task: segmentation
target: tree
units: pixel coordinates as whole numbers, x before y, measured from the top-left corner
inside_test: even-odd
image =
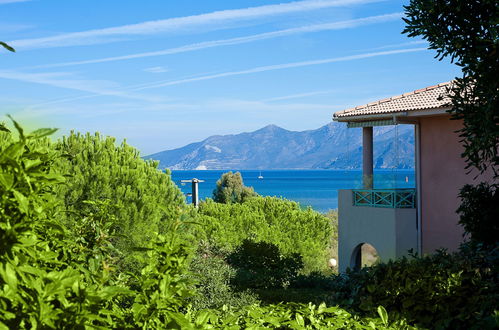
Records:
[[[459,131],[465,150],[463,155],[467,162],[467,169],[474,167],[482,173],[490,167],[497,179],[499,161],[498,152],[499,128],[499,74],[498,34],[499,4],[496,0],[411,0],[409,5],[404,7],[406,14],[405,21],[407,25],[403,33],[407,33],[410,37],[421,36],[429,42],[429,48],[438,51],[436,56],[439,60],[448,57],[462,68],[463,78],[457,78],[450,91],[453,119],[463,119],[463,128]]]
[[[56,188],[57,196],[63,201],[65,224],[79,236],[74,226],[77,219],[98,214],[107,214],[107,222],[112,222],[112,226],[118,235],[114,243],[116,247],[128,254],[136,247],[148,242],[156,233],[164,234],[168,232],[171,225],[177,221],[185,204],[184,196],[171,179],[170,174],[157,170],[158,162],[143,160],[136,149],[126,144],[116,145],[114,138],[88,134],[71,133],[70,135],[57,142],[54,147],[61,154],[60,161],[56,164],[58,170],[67,176],[66,184]]]
[[[244,186],[242,177],[239,172],[234,173],[228,172],[223,174],[217,182],[217,186],[213,192],[213,199],[215,202],[228,204],[233,203],[241,203],[245,201],[250,198],[258,195],[252,187],[248,187]]]
[[[429,42],[429,48],[438,51],[436,56],[439,60],[448,57],[462,69],[462,78],[456,78],[449,91],[452,108],[450,112],[453,119],[463,120],[463,126],[459,131],[464,150],[462,155],[466,162],[468,171],[475,169],[481,174],[488,170],[492,171],[494,180],[493,184],[482,183],[475,186],[467,185],[462,189],[460,195],[462,203],[458,211],[460,215],[460,223],[471,236],[472,241],[494,245],[499,237],[499,227],[489,225],[497,220],[497,201],[499,197],[499,186],[497,182],[499,174],[499,58],[498,50],[499,46],[499,2],[495,0],[411,0],[409,5],[404,7],[406,15],[405,21],[407,25],[403,32],[412,37],[421,36]]]

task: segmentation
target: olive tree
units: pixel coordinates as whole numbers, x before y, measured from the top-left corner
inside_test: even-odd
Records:
[[[243,180],[241,174],[238,172],[228,172],[223,174],[217,182],[217,186],[213,192],[213,199],[215,202],[228,204],[231,203],[241,203],[249,198],[258,195],[254,191],[252,187],[248,187],[244,186]]]

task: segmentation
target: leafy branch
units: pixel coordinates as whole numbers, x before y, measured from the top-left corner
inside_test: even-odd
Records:
[[[0,41],[0,46],[1,46],[9,51],[14,52],[15,52],[15,49],[7,44],[7,43]]]

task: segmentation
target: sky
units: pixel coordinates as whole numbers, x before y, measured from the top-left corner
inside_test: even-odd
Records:
[[[57,127],[61,136],[71,131],[96,132],[113,136],[138,148],[143,155],[183,146],[210,136],[249,132],[271,124],[298,131],[318,128],[330,122],[334,112],[450,80],[460,74],[459,68],[447,60],[438,61],[424,40],[402,34],[404,10],[409,1],[385,0],[210,0],[146,0],[0,0],[0,39],[17,49],[15,54],[0,49],[0,121],[9,121],[4,115],[9,114],[28,128]]]

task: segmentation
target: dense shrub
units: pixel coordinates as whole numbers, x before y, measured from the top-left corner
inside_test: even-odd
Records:
[[[200,204],[196,220],[200,225],[196,226],[197,236],[226,251],[232,252],[246,239],[250,239],[256,242],[260,241],[275,244],[284,256],[289,256],[294,253],[302,255],[304,266],[303,272],[307,273],[316,270],[326,269],[329,256],[330,240],[333,230],[329,219],[309,208],[304,210],[300,208],[299,203],[272,197],[254,197],[241,204],[221,204],[208,199]]]
[[[239,247],[232,253],[227,258],[228,263],[237,270],[236,276],[233,278],[232,282],[235,287],[245,289],[249,288],[254,289],[284,288],[288,286],[290,282],[294,280],[303,266],[302,258],[298,253],[294,253],[289,256],[283,256],[275,244],[264,242],[255,242],[245,239]]]
[[[284,329],[397,329],[401,330],[408,329],[415,329],[402,320],[390,322],[386,310],[382,307],[378,307],[377,311],[378,313],[377,317],[367,318],[362,318],[352,314],[338,307],[328,307],[324,304],[317,305],[309,304],[280,304],[264,306],[252,305],[237,311],[230,311],[228,315],[220,316],[219,311],[211,310],[204,310],[190,316],[193,323],[200,328],[233,329],[265,329],[269,328]]]
[[[243,182],[242,175],[238,172],[227,172],[222,175],[220,179],[216,183],[216,187],[213,192],[213,199],[215,202],[228,204],[233,203],[242,203],[250,198],[258,195],[252,187],[246,187]]]
[[[52,146],[61,154],[56,165],[58,171],[66,176],[66,183],[57,187],[57,197],[63,201],[62,215],[64,216],[64,223],[72,230],[77,220],[99,211],[95,203],[106,202],[107,221],[113,221],[112,225],[116,235],[112,239],[114,245],[125,253],[125,263],[137,263],[136,258],[131,258],[133,248],[151,239],[155,233],[164,234],[171,225],[179,216],[184,205],[184,198],[180,190],[171,180],[170,175],[157,169],[158,163],[141,159],[138,151],[124,142],[118,147],[114,138],[108,137],[104,138],[98,135],[72,133]],[[74,235],[77,239],[80,234],[73,230]],[[130,269],[129,265],[121,268]]]
[[[481,243],[487,245],[495,245],[499,240],[499,185],[490,185],[486,183],[482,183],[475,186],[469,185],[465,185],[460,192],[461,204],[457,211],[460,216],[459,223],[463,226],[466,233],[470,235],[470,239],[476,243]]]
[[[195,310],[208,309],[222,309],[224,305],[229,306],[233,309],[238,309],[258,302],[257,296],[248,290],[237,290],[232,287],[231,283],[236,275],[236,270],[226,262],[226,255],[212,247],[201,244],[194,259],[191,263],[190,268],[193,277],[196,281],[196,294],[190,299],[191,307]]]
[[[187,318],[179,312],[189,294],[191,284],[185,274],[187,263],[188,249],[173,231],[166,237],[154,235],[146,249],[150,255],[147,265],[135,279],[112,275],[114,258],[117,252],[110,239],[114,233],[105,220],[112,219],[113,214],[106,214],[106,202],[94,202],[92,206],[100,212],[90,212],[87,217],[75,220],[75,226],[82,237],[76,242],[66,229],[57,222],[59,200],[54,193],[54,187],[64,184],[64,177],[56,171],[54,165],[58,156],[42,138],[54,132],[43,128],[26,136],[22,129],[15,123],[19,136],[16,140],[10,133],[1,132],[0,159],[0,329],[49,328],[55,329],[72,328],[179,327],[187,322]]]
[[[121,291],[112,286],[104,287],[99,283],[105,282],[104,273],[92,271],[76,262],[70,265],[71,258],[80,258],[78,254],[73,255],[71,242],[64,239],[64,229],[51,219],[57,202],[52,193],[54,185],[62,183],[64,178],[53,170],[54,154],[43,143],[37,144],[36,141],[53,132],[52,130],[39,130],[29,135],[25,135],[22,129],[15,123],[19,136],[17,140],[10,136],[3,136],[0,148],[0,237],[1,246],[0,255],[0,328],[61,328],[67,326],[81,326],[85,323],[104,326],[110,324],[112,317],[106,320],[105,309],[109,300]]]
[[[383,305],[394,315],[402,316],[409,322],[426,328],[447,329],[489,329],[499,326],[497,315],[499,296],[499,247],[488,251],[466,245],[459,252],[450,254],[444,251],[440,251],[432,255],[410,259],[406,258],[381,264],[355,272],[351,272],[338,276],[332,283],[335,300],[360,312],[373,313],[377,305]]]

